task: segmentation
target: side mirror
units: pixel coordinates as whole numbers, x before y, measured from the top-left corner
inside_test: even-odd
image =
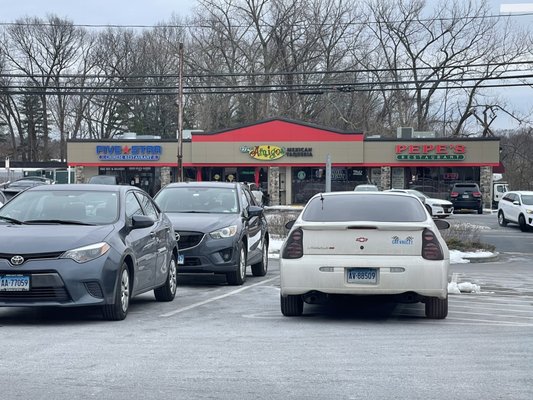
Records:
[[[450,227],[450,223],[446,221],[438,219],[439,220],[434,220],[434,222],[438,229],[441,230],[449,229]]]
[[[143,215],[134,215],[132,218],[132,229],[139,229],[146,228],[152,226],[155,222],[151,217]]]
[[[292,221],[288,221],[285,225],[285,228],[288,230],[290,230],[293,226],[296,220],[290,220]]]
[[[262,207],[256,206],[249,206],[248,211],[248,218],[260,216],[263,212],[264,211]]]

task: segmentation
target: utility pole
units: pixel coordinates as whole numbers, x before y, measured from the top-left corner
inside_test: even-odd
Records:
[[[179,67],[178,98],[177,102],[178,108],[178,129],[177,133],[178,143],[178,152],[177,156],[178,160],[178,172],[177,181],[182,183],[184,179],[183,174],[183,59],[184,49],[183,43],[179,42]]]

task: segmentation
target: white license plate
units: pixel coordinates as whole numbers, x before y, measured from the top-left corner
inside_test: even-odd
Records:
[[[462,197],[466,199],[470,198],[469,197],[469,195],[467,194],[463,194]]]
[[[180,254],[178,256],[178,265],[183,265],[184,263],[184,255]]]
[[[30,277],[22,275],[0,275],[0,291],[30,291]]]
[[[377,268],[351,268],[347,270],[347,283],[370,284],[377,284],[379,271]]]

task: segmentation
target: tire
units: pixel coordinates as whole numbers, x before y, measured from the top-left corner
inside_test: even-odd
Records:
[[[253,276],[264,276],[267,274],[268,268],[268,241],[265,240],[264,242],[263,240],[262,258],[260,262],[252,265],[251,268]]]
[[[483,208],[481,205],[480,207],[477,211],[478,214],[483,214]]]
[[[303,312],[303,301],[302,296],[296,295],[292,295],[284,296],[280,295],[280,301],[281,311],[284,316],[301,316]]]
[[[158,288],[154,289],[154,294],[157,301],[162,302],[168,302],[172,301],[175,297],[177,289],[177,268],[176,259],[174,255],[172,255],[169,263],[168,272],[167,278],[164,285]]]
[[[519,226],[522,232],[526,232],[529,231],[529,228],[526,223],[524,215],[520,215],[519,218]]]
[[[128,312],[131,295],[130,276],[127,264],[124,262],[121,267],[118,274],[118,281],[113,303],[104,305],[102,309],[104,319],[111,321],[115,321],[124,320],[126,317]]]
[[[434,319],[446,319],[448,312],[448,297],[442,299],[435,297],[428,297],[425,302],[425,314],[427,318]]]
[[[239,257],[237,261],[237,267],[236,271],[233,271],[226,274],[226,280],[229,285],[241,285],[245,282],[246,278],[246,251],[242,242],[239,246]]]
[[[498,221],[499,225],[503,227],[507,226],[507,220],[505,218],[503,211],[500,211],[498,214]]]

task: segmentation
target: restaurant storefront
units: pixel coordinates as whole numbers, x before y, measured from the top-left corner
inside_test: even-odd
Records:
[[[326,160],[331,159],[331,187],[333,191],[352,190],[357,184],[373,182],[382,189],[395,188],[414,188],[436,197],[447,198],[451,186],[457,182],[477,182],[484,191],[484,196],[489,200],[493,168],[499,166],[499,138],[456,139],[444,138],[404,139],[365,138],[363,132],[345,132],[296,121],[281,119],[273,119],[240,127],[214,132],[193,132],[192,139],[183,141],[183,172],[185,180],[201,181],[237,181],[255,184],[267,193],[271,204],[303,204],[314,194],[325,190]],[[76,168],[77,182],[86,182],[90,176],[100,174],[117,175],[122,183],[136,185],[153,194],[162,186],[175,181],[179,175],[177,166],[178,140],[130,140],[99,141],[72,140],[68,142],[68,165]]]

